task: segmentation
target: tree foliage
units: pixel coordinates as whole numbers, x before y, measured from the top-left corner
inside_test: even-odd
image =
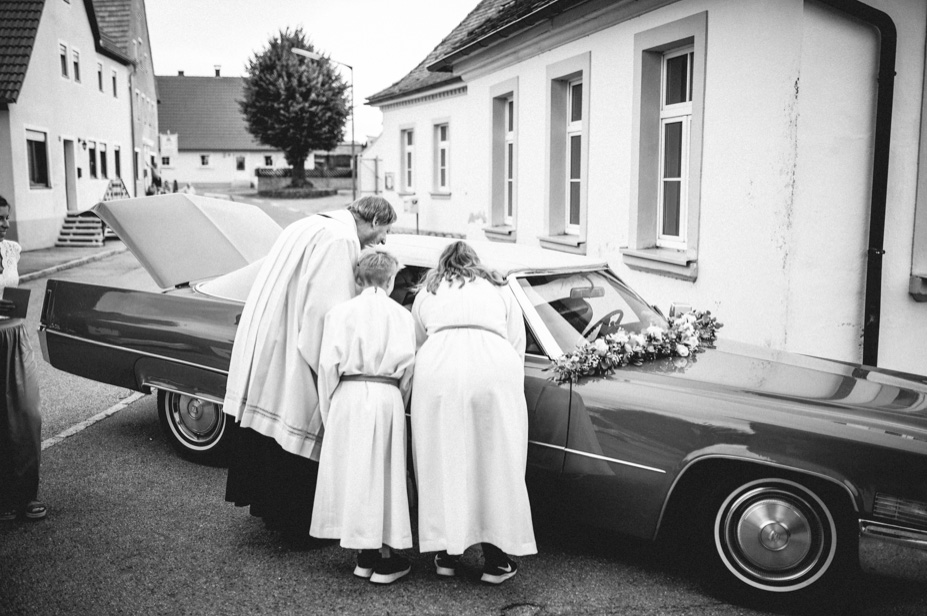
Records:
[[[304,164],[311,152],[318,150],[331,151],[343,140],[345,125],[350,112],[350,102],[347,95],[348,86],[337,72],[336,65],[325,60],[315,61],[292,53],[293,47],[318,53],[301,28],[290,31],[288,27],[272,38],[265,49],[252,55],[247,67],[248,76],[244,79],[244,98],[239,103],[249,131],[260,143],[282,150],[293,171],[293,186],[305,185]]]

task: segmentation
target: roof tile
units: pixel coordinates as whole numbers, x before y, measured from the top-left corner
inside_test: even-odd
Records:
[[[246,128],[246,122],[238,103],[243,97],[244,78],[238,77],[156,76],[159,98],[158,120],[160,133],[174,133],[179,135],[178,146],[181,151],[199,150],[204,151],[270,151],[275,149],[258,143]]]
[[[27,71],[34,42],[44,6],[44,0],[1,0],[0,5],[0,104],[16,103]]]

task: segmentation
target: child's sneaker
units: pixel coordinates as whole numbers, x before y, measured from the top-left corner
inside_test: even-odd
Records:
[[[394,553],[393,555],[388,558],[381,559],[375,566],[370,581],[379,584],[390,584],[408,574],[411,570],[411,564],[409,560]]]
[[[355,566],[354,575],[361,578],[368,579],[372,576],[375,566],[381,559],[380,551],[376,549],[366,549],[357,551],[356,568]]]
[[[456,575],[456,570],[460,565],[460,556],[451,556],[445,551],[441,551],[435,555],[434,563],[435,565],[437,575],[447,577],[452,577]]]
[[[517,572],[518,567],[516,563],[509,558],[504,564],[498,565],[490,565],[487,563],[484,567],[481,581],[491,584],[500,584],[506,580],[514,576]]]

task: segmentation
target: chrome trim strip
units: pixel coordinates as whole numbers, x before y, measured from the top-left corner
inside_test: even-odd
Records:
[[[224,402],[224,400],[206,393],[194,393],[190,391],[185,391],[174,387],[166,386],[157,381],[149,381],[144,384],[148,387],[194,398],[222,406]]]
[[[527,443],[562,451],[566,453],[591,458],[622,465],[664,474],[668,471],[635,463],[586,452],[532,440]]]
[[[187,361],[156,354],[144,351],[136,350],[93,340],[45,328],[41,328],[40,334],[45,331],[46,335],[50,334],[98,346],[132,353],[166,361],[185,365],[217,373],[218,374],[228,375],[228,371],[213,368]]]
[[[927,531],[906,528],[860,519],[859,552],[859,567],[865,572],[923,582],[927,582]]]

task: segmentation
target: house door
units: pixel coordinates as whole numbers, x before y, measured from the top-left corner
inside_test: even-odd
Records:
[[[63,139],[63,145],[66,195],[67,212],[77,212],[77,189],[76,174],[75,145],[73,140]]]

